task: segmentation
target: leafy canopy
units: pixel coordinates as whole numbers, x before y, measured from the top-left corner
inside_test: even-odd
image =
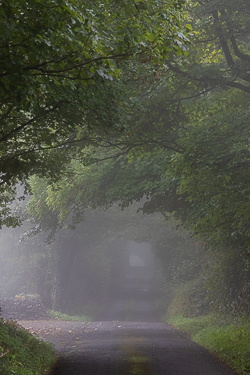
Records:
[[[72,197],[71,206],[81,207],[81,202],[95,206],[109,204],[115,200],[130,202],[145,195],[151,198],[144,207],[146,212],[159,211],[165,214],[172,212],[190,229],[201,236],[206,242],[213,246],[249,248],[249,177],[249,68],[250,23],[248,17],[250,10],[246,2],[240,1],[236,4],[232,1],[220,2],[209,0],[197,3],[190,11],[189,16],[194,32],[189,55],[178,57],[172,55],[165,61],[166,67],[158,70],[153,77],[152,82],[141,85],[143,111],[131,117],[131,129],[122,135],[112,131],[97,140],[101,148],[110,150],[108,154],[98,153],[94,147],[89,149],[93,161],[117,156],[117,162],[105,161],[102,165],[85,168],[81,165],[72,163],[68,172],[71,179],[75,181],[64,197],[68,194]],[[56,196],[60,197],[60,189],[57,184],[57,189],[51,192],[56,211]],[[69,186],[64,179],[62,193]],[[82,154],[80,162],[87,162]],[[73,193],[78,185],[78,194]],[[123,153],[130,156],[123,158]]]
[[[120,130],[124,129],[128,115],[134,106],[133,93],[125,81],[137,80],[145,69],[151,70],[155,64],[163,64],[165,56],[172,51],[180,53],[186,49],[188,28],[182,26],[181,8],[186,4],[184,0],[157,1],[151,0],[145,3],[140,1],[102,1],[89,2],[77,0],[41,0],[37,1],[14,0],[8,1],[2,0],[0,14],[1,51],[0,82],[0,169],[1,200],[3,223],[10,225],[15,223],[8,220],[6,205],[17,182],[23,182],[32,173],[53,178],[58,177],[68,159],[66,154],[61,151],[85,146],[99,130],[114,127]]]

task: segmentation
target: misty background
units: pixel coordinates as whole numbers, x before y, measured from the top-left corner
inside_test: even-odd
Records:
[[[160,214],[147,215],[138,210],[141,205],[139,201],[122,210],[117,204],[106,210],[84,210],[84,220],[73,229],[66,226],[49,237],[47,232],[37,233],[37,227],[32,224],[32,220],[27,218],[22,226],[15,228],[3,228],[0,234],[0,294],[1,298],[9,297],[41,299],[46,308],[71,315],[86,316],[92,319],[101,317],[113,302],[120,299],[129,300],[139,298],[139,293],[148,294],[159,317],[167,316],[171,317],[182,311],[188,316],[197,316],[209,312],[210,301],[221,303],[220,293],[211,293],[209,289],[218,266],[210,253],[204,251],[202,243],[191,238],[189,233],[178,226],[176,221],[171,217],[167,220]],[[207,299],[210,292],[211,300]],[[132,319],[128,314],[127,319]]]

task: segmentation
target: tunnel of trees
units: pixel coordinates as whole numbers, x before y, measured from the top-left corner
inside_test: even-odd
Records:
[[[157,286],[161,292],[158,307],[170,315],[182,312],[188,316],[203,314],[213,309],[240,315],[250,314],[250,183],[250,135],[249,131],[250,71],[250,6],[247,1],[233,0],[168,1],[85,2],[77,1],[2,1],[1,3],[0,132],[0,185],[1,261],[5,268],[1,272],[1,295],[38,294],[48,307],[73,313],[95,306],[98,301],[105,304],[114,288],[119,288],[127,266],[124,244],[129,241],[149,243],[162,268],[162,277]],[[179,287],[178,302],[175,292]]]

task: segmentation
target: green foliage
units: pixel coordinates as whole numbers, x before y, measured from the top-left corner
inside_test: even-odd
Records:
[[[56,320],[74,321],[83,321],[87,322],[91,321],[90,317],[84,316],[73,316],[66,314],[62,313],[58,311],[51,310],[47,310],[48,313],[50,317]]]
[[[70,157],[69,151],[84,147],[95,140],[96,133],[102,134],[103,130],[111,128],[122,131],[126,125],[128,117],[134,106],[135,90],[130,88],[125,81],[137,80],[145,69],[152,70],[155,64],[163,64],[166,50],[180,53],[186,48],[188,29],[182,26],[181,8],[186,5],[184,0],[162,1],[150,0],[146,4],[136,1],[121,1],[118,6],[114,1],[83,2],[78,0],[38,1],[11,0],[2,2],[0,11],[1,55],[0,82],[0,119],[1,123],[0,144],[0,179],[1,193],[0,206],[2,210],[0,225],[15,226],[17,222],[5,205],[13,199],[16,182],[23,182],[33,173],[52,178],[57,178]]]
[[[33,194],[27,205],[27,210],[37,225],[39,230],[51,231],[52,233],[62,226],[70,213],[71,217],[71,224],[75,225],[84,219],[84,213],[87,207],[95,208],[99,207],[106,208],[118,201],[122,207],[127,206],[134,201],[140,201],[143,196],[151,193],[155,190],[163,190],[165,186],[168,182],[162,172],[163,166],[168,158],[168,153],[159,153],[152,156],[130,160],[128,156],[121,156],[117,159],[109,158],[110,153],[101,153],[101,155],[106,156],[108,160],[88,166],[73,160],[67,169],[67,172],[59,182],[54,184],[49,184],[45,181],[33,176],[29,181]]]
[[[228,103],[226,107],[222,102],[219,94],[215,95],[200,107],[203,113],[200,117],[200,122],[191,128],[189,136],[183,141],[184,152],[174,157],[175,174],[181,178],[178,189],[179,194],[185,195],[189,203],[188,212],[180,212],[180,217],[184,219],[188,215],[186,222],[195,232],[204,237],[212,245],[248,247],[248,205],[247,201],[248,191],[248,138],[248,106],[249,100],[244,93],[239,95],[230,91],[223,95],[223,99]],[[239,106],[238,99],[241,103]]]
[[[177,315],[181,313],[186,317],[191,317],[203,315],[203,314],[208,312],[209,310],[208,304],[206,300],[206,293],[204,287],[204,281],[200,277],[184,283],[176,283],[171,289],[171,299],[165,307],[164,319],[168,320]]]
[[[250,287],[249,278],[249,263],[248,259],[233,249],[222,249],[216,252],[210,252],[209,256],[209,261],[203,273],[205,280],[205,287],[207,291],[207,297],[210,302],[210,309],[213,311],[220,312],[220,314],[225,314],[229,311],[236,316],[248,315],[250,311],[249,291]]]
[[[129,92],[138,91],[137,101],[131,96],[134,107],[126,118],[125,132],[117,132],[113,126],[102,133],[93,133],[88,147],[78,149],[75,154],[70,147],[63,156],[73,158],[64,168],[64,174],[53,184],[50,179],[42,180],[33,176],[30,180],[30,186],[34,194],[27,207],[35,225],[34,231],[48,231],[51,236],[66,224],[71,229],[84,219],[86,208],[106,208],[117,202],[123,209],[133,202],[143,200],[143,213],[159,212],[168,218],[170,213],[205,245],[197,257],[193,249],[186,250],[180,238],[174,246],[163,241],[155,245],[157,253],[167,270],[167,258],[173,269],[167,274],[180,282],[191,281],[197,278],[204,260],[204,266],[208,265],[208,271],[203,270],[211,302],[217,307],[220,300],[221,308],[236,312],[236,304],[242,312],[248,311],[249,271],[248,253],[249,243],[249,99],[249,6],[243,1],[236,3],[232,1],[208,1],[194,4],[189,10],[187,25],[192,24],[194,32],[188,56],[177,57],[171,53],[164,63],[141,80],[139,76],[135,84],[131,82],[126,86]],[[204,248],[213,248],[214,254],[203,255]],[[229,271],[234,261],[236,265],[233,273]],[[177,253],[182,260],[179,266]],[[154,40],[150,32],[148,40]],[[214,284],[217,290],[212,294]],[[220,290],[224,292],[222,299]],[[131,66],[125,72],[130,72]]]
[[[36,76],[30,75],[33,68],[23,71],[17,78],[32,83],[35,79],[41,89],[38,96],[33,95],[34,86],[30,85],[30,100],[25,99],[26,91],[15,85],[12,98],[3,109],[7,123],[9,153],[4,162],[3,178],[8,182],[10,173],[22,180],[36,169],[37,176],[32,176],[29,182],[33,195],[26,208],[34,224],[33,233],[44,231],[50,233],[50,239],[63,227],[73,228],[89,216],[89,209],[108,208],[117,202],[122,208],[140,201],[144,213],[159,212],[169,218],[171,212],[189,231],[189,235],[182,231],[174,232],[175,223],[169,220],[168,225],[157,215],[157,220],[146,219],[146,230],[141,221],[132,215],[130,225],[123,222],[115,210],[105,218],[114,226],[113,233],[93,215],[93,221],[101,227],[93,247],[88,242],[94,226],[84,223],[85,234],[69,235],[65,229],[59,242],[61,264],[54,262],[54,269],[64,271],[69,264],[79,273],[80,267],[85,268],[81,283],[87,302],[103,282],[101,291],[107,292],[112,272],[113,256],[102,243],[118,232],[142,240],[149,240],[164,269],[162,288],[168,290],[163,303],[169,317],[179,313],[193,318],[172,319],[173,323],[193,333],[198,341],[225,359],[242,374],[249,374],[249,346],[249,323],[223,322],[215,315],[197,319],[197,315],[207,313],[209,303],[211,309],[222,312],[225,320],[228,311],[238,317],[249,313],[249,250],[250,246],[249,215],[249,143],[250,44],[249,21],[250,8],[246,1],[219,1],[210,0],[193,4],[186,19],[186,31],[193,27],[192,43],[187,54],[179,44],[186,38],[187,34],[181,33],[176,44],[171,43],[172,34],[162,35],[162,27],[174,26],[173,33],[179,32],[179,3],[164,3],[162,8],[158,8],[158,2],[150,1],[145,6],[140,2],[127,2],[116,8],[112,2],[106,2],[100,13],[99,2],[93,5],[91,15],[85,3],[74,9],[65,8],[66,18],[57,41],[63,40],[69,56],[61,60],[54,60],[35,67]],[[73,20],[79,9],[85,14],[82,21],[87,34],[79,37],[80,31],[68,26],[67,17]],[[5,203],[11,201],[11,187],[2,194],[2,216],[7,223],[9,213]],[[62,244],[68,243],[76,236],[76,251],[70,253]],[[77,299],[80,289],[73,296],[72,289],[66,290],[58,279],[62,291]],[[93,287],[88,295],[84,287],[86,279],[92,280]],[[17,118],[25,126],[19,131],[16,141]],[[73,43],[67,41],[69,28],[75,37]],[[45,33],[39,41],[42,50],[36,57],[41,59]],[[87,49],[80,48],[81,56],[77,54],[79,43],[86,43]],[[67,275],[72,287],[75,280],[70,270]],[[52,72],[55,67],[64,75],[62,79]],[[21,147],[22,155],[15,158],[16,147]],[[49,47],[48,51],[57,57],[61,50],[55,51]],[[34,145],[40,157],[35,161]],[[196,236],[194,242],[189,239],[190,233]],[[5,142],[2,155],[7,155]],[[54,17],[52,12],[57,27],[59,14]],[[90,30],[90,21],[96,29]],[[97,270],[99,276],[91,277]],[[24,95],[18,99],[21,90]],[[178,57],[170,51],[174,49]],[[88,263],[84,254],[90,258]]]
[[[1,374],[6,375],[14,374],[23,375],[38,375],[49,370],[49,369],[56,360],[56,356],[52,346],[34,337],[27,331],[14,322],[10,321],[5,322],[0,319],[0,347],[1,365],[0,363]]]
[[[184,318],[182,314],[178,314],[168,319],[168,323],[169,322],[175,326],[175,327],[184,331],[191,335],[192,338],[200,332],[204,330],[205,328],[209,328],[215,326],[216,324],[221,325],[223,325],[223,322],[219,316],[215,314],[211,314],[197,317],[185,317]],[[224,325],[229,324],[229,322],[224,320]]]
[[[249,320],[242,319],[234,322],[230,317],[227,320],[226,317],[222,318],[217,315],[208,315],[197,318],[184,318],[181,316],[177,316],[171,319],[170,318],[170,323],[182,330],[189,333],[194,341],[206,348],[228,364],[232,368],[237,371],[240,375],[245,375],[249,374],[250,366],[249,357],[250,335],[250,324]]]

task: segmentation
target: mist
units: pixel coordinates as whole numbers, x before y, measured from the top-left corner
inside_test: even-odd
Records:
[[[248,0],[162,1],[107,1],[51,0],[33,1],[1,0],[0,129],[0,364],[6,373],[28,374],[49,372],[48,362],[43,368],[43,360],[54,350],[45,345],[40,357],[35,355],[32,345],[41,345],[32,335],[36,331],[42,340],[55,343],[57,351],[70,356],[74,368],[73,356],[81,353],[79,368],[72,373],[84,373],[85,354],[88,365],[102,360],[97,372],[103,374],[214,374],[229,373],[219,368],[186,338],[180,337],[173,326],[188,333],[192,339],[219,357],[241,375],[249,374],[250,318],[250,191],[249,185],[250,147],[250,8]],[[20,322],[33,333],[22,332],[14,321]],[[19,344],[15,341],[17,330],[23,339]],[[41,362],[32,369],[35,357]],[[113,367],[108,366],[114,350]],[[186,369],[180,358],[192,366]]]
[[[197,244],[184,234],[177,230],[172,221],[168,224],[160,214],[146,215],[137,212],[139,204],[135,204],[122,211],[117,205],[106,211],[98,210],[85,210],[85,220],[73,229],[61,229],[49,243],[46,233],[41,233],[31,236],[26,235],[31,232],[32,223],[26,222],[23,226],[16,228],[4,228],[0,234],[0,257],[1,261],[0,282],[0,298],[33,299],[40,300],[46,309],[70,315],[84,316],[90,319],[113,320],[157,320],[161,314],[166,313],[172,299],[174,285],[187,282],[192,282],[198,278],[200,270],[198,263]],[[195,303],[201,306],[206,305],[205,296],[201,294],[202,300]],[[196,250],[195,260],[191,258]]]
[[[152,253],[150,244],[128,240],[129,236],[129,230],[124,239],[118,237],[124,236],[124,232],[115,231],[107,222],[111,214],[96,210],[95,212],[88,211],[85,221],[74,230],[61,230],[56,236],[52,243],[46,243],[46,234],[39,234],[33,237],[25,236],[31,226],[28,222],[21,227],[15,228],[4,228],[0,235],[0,268],[0,288],[1,298],[9,297],[24,298],[39,298],[47,308],[78,315],[99,312],[111,301],[127,291],[124,285],[126,279],[134,274],[146,278],[153,279],[155,271],[155,257]],[[126,213],[124,213],[123,225],[126,226]]]

